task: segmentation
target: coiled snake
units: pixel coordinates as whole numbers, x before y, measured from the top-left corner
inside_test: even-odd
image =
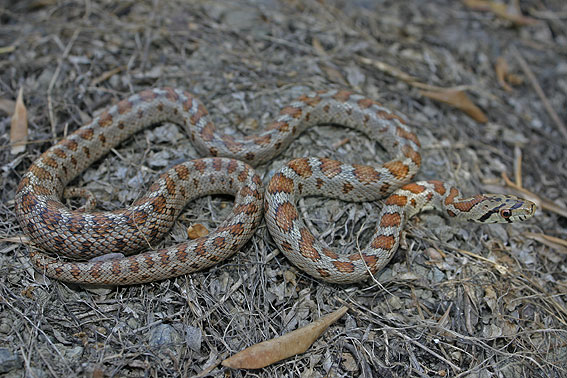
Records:
[[[437,181],[408,183],[418,171],[421,161],[418,139],[401,118],[376,102],[348,91],[332,90],[303,95],[281,110],[279,116],[258,135],[238,139],[218,132],[203,105],[191,94],[175,89],[165,88],[147,90],[121,101],[43,153],[31,166],[19,185],[15,199],[17,217],[24,231],[34,243],[50,254],[32,248],[29,256],[36,269],[50,277],[69,282],[121,285],[147,282],[182,275],[211,266],[239,250],[252,236],[261,219],[263,206],[269,231],[283,253],[297,266],[316,277],[331,282],[345,283],[362,280],[388,263],[398,246],[400,233],[406,219],[421,210],[434,207],[455,218],[485,222],[509,222],[526,219],[535,213],[535,204],[517,197],[500,195],[480,195],[462,199],[457,189]],[[164,121],[170,121],[187,127],[190,139],[200,153],[214,157],[190,161],[172,168],[161,176],[145,195],[128,208],[110,212],[70,210],[61,201],[61,197],[85,193],[65,188],[69,182],[112,148],[146,126]],[[340,255],[321,245],[303,224],[294,203],[299,196],[319,194],[351,201],[368,201],[384,197],[399,188],[387,198],[376,232],[366,250]],[[273,176],[267,187],[264,205],[261,180],[250,166],[266,162],[282,151],[299,134],[308,127],[330,123],[353,128],[380,142],[394,158],[378,168],[347,164],[324,158],[302,158],[291,161]],[[187,202],[197,197],[215,193],[227,193],[235,196],[235,204],[231,215],[214,231],[205,237],[157,250],[148,248],[168,231]],[[113,252],[119,252],[131,256],[100,261],[77,262],[60,260],[60,255],[73,259],[87,259]]]

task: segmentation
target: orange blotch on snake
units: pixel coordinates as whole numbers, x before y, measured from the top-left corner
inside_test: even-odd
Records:
[[[323,268],[316,268],[317,271],[320,276],[320,277],[325,278],[330,276],[331,275],[328,270],[327,270]]]
[[[222,170],[222,164],[223,160],[219,158],[216,158],[212,159],[212,166],[215,171],[217,171],[217,172]]]
[[[351,273],[355,270],[354,264],[350,262],[332,261],[332,263],[339,272],[344,273],[346,274]]]
[[[410,146],[409,145],[405,145],[402,147],[402,151],[405,157],[411,159],[415,165],[420,166],[421,164],[421,157],[420,153],[415,150]]]
[[[68,156],[67,155],[63,150],[59,148],[55,148],[53,151],[53,153],[57,156],[62,159],[64,159]]]
[[[208,113],[205,107],[201,104],[199,104],[197,108],[197,111],[191,116],[190,120],[193,125],[196,125],[202,117],[208,115]]]
[[[416,135],[412,132],[406,130],[401,127],[397,126],[399,127],[396,127],[396,134],[400,137],[413,142],[417,145],[416,146],[420,147],[420,143]],[[398,120],[401,120],[401,118],[397,117]],[[403,120],[402,123],[404,123]]]
[[[170,257],[168,252],[166,251],[168,250],[162,250],[158,252],[158,254],[160,261],[163,265],[167,265],[170,261]]]
[[[201,137],[204,141],[208,142],[212,141],[214,137],[215,127],[213,123],[209,122],[201,129],[200,133]]]
[[[345,182],[343,185],[342,193],[347,194],[354,189],[354,186],[349,182]]]
[[[378,235],[371,243],[371,247],[377,249],[383,249],[387,250],[391,249],[394,245],[395,244],[395,240],[394,236],[390,235]]]
[[[152,89],[148,89],[139,93],[139,96],[142,101],[149,102],[153,101],[157,96],[157,95]]]
[[[452,204],[456,196],[458,196],[459,192],[456,188],[452,187],[451,187],[448,195],[445,199],[444,203],[447,205]]]
[[[297,100],[302,102],[309,106],[315,107],[313,106],[315,106],[322,101],[321,97],[317,96],[310,97],[306,95],[303,95],[298,98],[297,99]]]
[[[196,160],[192,162],[193,164],[193,168],[200,172],[203,175],[207,167],[205,162],[202,160]]]
[[[53,178],[52,174],[46,169],[39,166],[35,164],[33,164],[30,168],[30,172],[32,172],[34,176],[41,180],[52,180]]]
[[[132,104],[129,100],[125,99],[126,100],[121,100],[117,105],[118,112],[119,114],[123,114],[129,112],[132,108]]]
[[[401,207],[406,206],[407,202],[407,197],[402,195],[393,194],[387,198],[385,202],[385,205],[393,205]]]
[[[295,173],[301,177],[308,178],[312,176],[313,172],[309,163],[309,160],[306,158],[300,158],[292,160],[288,163],[288,167],[290,167]]]
[[[416,184],[417,183],[411,183],[406,185],[405,185],[401,188],[404,190],[410,191],[412,193],[417,194],[421,193],[427,189],[424,186]]]
[[[57,168],[58,167],[58,163],[52,158],[48,156],[44,157],[41,160],[43,164],[49,166],[53,168]]]
[[[301,236],[299,240],[299,250],[302,256],[313,261],[319,261],[321,257],[317,251],[313,246],[315,240],[314,237],[308,229],[303,228],[299,230]]]
[[[114,260],[116,261],[112,261],[111,268],[111,272],[114,274],[112,275],[118,276],[120,275],[122,271],[120,262],[118,261],[120,260]]]
[[[166,92],[165,97],[169,100],[173,102],[177,102],[179,98],[179,96],[177,92],[172,88],[171,87],[168,87],[164,88],[165,92]]]
[[[80,137],[85,140],[90,140],[92,139],[94,134],[94,130],[92,128],[88,127],[85,127],[78,130],[77,130],[76,134]]]
[[[357,179],[364,185],[368,185],[380,181],[380,173],[372,167],[370,166],[361,165],[357,164],[353,164],[354,171],[353,172]]]
[[[176,184],[174,180],[168,175],[166,175],[165,180],[165,184],[168,194],[172,196],[175,194],[176,190]]]
[[[178,245],[176,249],[175,254],[177,260],[182,263],[186,262],[189,255],[188,254],[186,251],[186,244],[184,243],[179,245]]]
[[[344,90],[339,90],[333,97],[334,99],[341,102],[345,102],[348,101],[353,92]]]
[[[273,176],[268,185],[267,189],[268,193],[273,194],[280,193],[280,192],[289,194],[293,192],[294,186],[294,180],[289,178],[278,172]]]
[[[243,182],[248,178],[249,172],[248,168],[244,168],[242,172],[241,171],[237,177],[238,181]]]
[[[62,146],[66,147],[68,150],[75,151],[77,150],[78,146],[77,142],[71,139],[65,139],[58,143]]]
[[[335,252],[328,248],[323,248],[322,251],[324,255],[332,259],[338,259],[338,255]]]
[[[113,118],[111,114],[109,112],[105,111],[100,116],[98,121],[98,125],[103,128],[108,126],[112,124]]]
[[[293,222],[299,218],[297,211],[294,205],[289,202],[284,202],[278,206],[275,210],[275,216],[274,216],[276,224],[280,230],[287,234],[293,227]]]
[[[232,136],[228,135],[222,135],[221,138],[223,144],[227,149],[233,153],[237,153],[242,151],[244,147],[243,143],[237,142],[236,142]]]
[[[484,197],[480,195],[476,195],[471,199],[467,201],[453,203],[453,206],[459,210],[463,212],[468,212],[475,206],[479,203],[484,201]]]
[[[397,227],[400,225],[401,221],[401,217],[399,213],[385,213],[387,214],[383,214],[382,218],[381,218],[379,226],[384,228],[389,227]]]
[[[328,178],[332,178],[336,176],[342,172],[342,167],[343,163],[340,162],[335,160],[323,158],[321,158],[320,161],[321,162],[320,167],[321,172]]]
[[[237,169],[238,167],[238,163],[234,160],[230,160],[227,166],[227,172],[230,174],[234,173]]]
[[[400,123],[405,124],[405,121],[400,117],[393,113],[388,112],[384,110],[378,110],[376,113],[377,116],[382,119],[387,120],[397,119]]]
[[[187,180],[187,179],[189,176],[190,172],[188,168],[184,165],[178,165],[174,168],[177,175],[181,180]]]
[[[301,117],[302,111],[302,109],[291,106],[286,106],[288,107],[284,107],[280,112],[280,115],[288,115],[291,117],[296,119]]]
[[[384,163],[383,165],[396,179],[401,180],[405,179],[408,175],[409,171],[409,167],[403,163],[399,161],[395,160],[396,161],[392,161]]]
[[[370,99],[366,98],[364,98],[357,101],[358,106],[362,108],[362,109],[366,109],[373,105],[374,103],[374,101]]]
[[[289,130],[289,125],[287,122],[283,121],[276,121],[271,123],[265,128],[268,130],[276,129],[277,130],[281,133],[287,133]]]
[[[187,112],[192,108],[193,104],[193,99],[191,95],[188,93],[186,92],[184,93],[187,98],[183,103],[183,108],[185,112]]]
[[[248,204],[236,206],[234,208],[234,213],[238,214],[243,213],[247,214],[248,215],[253,215],[257,214],[260,210],[256,204],[254,203],[250,203]]]

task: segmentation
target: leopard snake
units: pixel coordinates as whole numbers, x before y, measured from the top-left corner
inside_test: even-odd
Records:
[[[22,179],[15,198],[15,213],[24,231],[38,248],[30,248],[30,258],[35,268],[49,277],[69,282],[111,285],[128,285],[170,278],[210,267],[239,250],[252,236],[260,222],[264,208],[268,228],[280,250],[297,266],[315,277],[329,282],[346,283],[359,281],[378,271],[389,262],[399,243],[399,236],[406,220],[423,209],[435,208],[454,218],[490,223],[524,220],[534,214],[535,205],[527,200],[505,195],[478,195],[464,199],[457,189],[438,181],[410,182],[420,167],[421,160],[419,140],[402,118],[373,100],[345,90],[320,91],[301,96],[282,109],[276,119],[257,135],[240,138],[218,132],[203,104],[191,94],[177,89],[165,88],[143,91],[117,103],[42,154],[31,166]],[[184,125],[195,148],[203,155],[213,156],[180,164],[163,173],[146,194],[128,208],[112,211],[71,210],[62,203],[62,197],[88,196],[88,192],[65,186],[111,149],[145,127],[164,121]],[[351,253],[337,253],[322,245],[303,223],[296,208],[296,201],[300,196],[321,195],[351,201],[372,201],[388,195],[376,231],[366,249]],[[322,124],[336,124],[355,129],[380,143],[394,158],[377,168],[312,157],[292,160],[273,176],[266,188],[265,199],[261,180],[251,167],[268,161],[281,152],[306,128]],[[186,203],[198,197],[218,193],[234,194],[235,202],[231,215],[215,230],[204,237],[160,249],[150,247],[168,232]],[[108,253],[123,253],[125,257],[106,259],[94,258]],[[65,261],[61,256],[71,259],[88,261]]]

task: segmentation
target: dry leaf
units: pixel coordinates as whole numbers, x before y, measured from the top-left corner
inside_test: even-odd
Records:
[[[325,72],[327,76],[330,80],[345,86],[347,85],[347,81],[346,80],[340,71],[336,69],[325,64],[319,64],[319,67]]]
[[[318,38],[313,38],[312,42],[312,46],[319,55],[323,56],[327,55],[326,52]]]
[[[12,146],[11,150],[11,154],[15,155],[25,151],[26,144],[28,131],[27,112],[26,108],[23,102],[23,88],[20,88],[16,102],[16,105],[11,119],[10,140]]]
[[[208,235],[209,231],[208,230],[204,225],[200,224],[196,224],[187,228],[188,237],[193,240]]]
[[[448,89],[449,90],[435,91],[420,91],[421,94],[432,99],[446,103],[461,110],[478,122],[485,123],[488,121],[487,117],[468,97],[464,91],[460,90]]]
[[[535,233],[527,232],[523,234],[532,239],[536,240],[562,254],[567,254],[567,240],[562,239],[540,233]]]
[[[503,57],[499,57],[496,62],[495,66],[495,70],[497,78],[497,80],[500,86],[505,90],[509,92],[513,90],[510,86],[506,81],[508,74],[509,69],[508,64],[504,58]]]
[[[349,310],[344,306],[332,313],[308,325],[277,338],[266,341],[252,346],[238,353],[223,361],[222,365],[227,367],[243,369],[259,369],[297,354],[304,353],[321,334],[333,323],[341,317]]]
[[[537,20],[530,17],[523,16],[520,12],[520,10],[515,7],[508,6],[508,4],[485,0],[464,0],[463,4],[471,9],[479,11],[490,11],[499,17],[507,20],[518,26],[523,26],[532,25],[538,22]]]

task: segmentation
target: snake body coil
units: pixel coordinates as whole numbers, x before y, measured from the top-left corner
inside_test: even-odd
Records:
[[[144,250],[164,236],[188,201],[200,196],[217,193],[235,194],[235,204],[231,215],[215,231],[203,238],[162,249],[105,261],[66,262],[36,250],[29,252],[35,268],[51,277],[70,282],[105,284],[132,284],[174,277],[211,266],[239,250],[252,236],[261,219],[263,192],[260,179],[248,164],[256,165],[268,161],[288,146],[303,130],[314,125],[333,123],[356,129],[381,143],[394,158],[378,168],[346,164],[328,159],[308,158],[293,160],[271,179],[266,196],[266,220],[271,233],[282,251],[298,266],[317,277],[333,282],[354,282],[378,270],[388,262],[398,245],[398,235],[403,225],[405,208],[411,213],[434,204],[450,216],[500,221],[521,220],[533,214],[534,205],[521,199],[503,196],[460,198],[457,190],[438,182],[423,182],[406,185],[386,201],[386,208],[370,247],[361,253],[342,256],[320,246],[302,223],[295,208],[295,200],[298,195],[320,194],[353,201],[375,200],[408,183],[417,172],[421,163],[418,139],[401,118],[376,102],[348,91],[324,91],[302,96],[280,111],[279,116],[258,135],[238,139],[217,131],[203,105],[191,94],[176,89],[166,88],[144,91],[120,102],[46,151],[32,165],[21,181],[15,199],[17,217],[24,231],[36,245],[52,253],[74,259],[88,259],[108,253],[118,252],[128,255]],[[128,208],[109,212],[87,212],[67,209],[60,198],[80,191],[65,189],[66,185],[95,161],[133,134],[150,125],[167,120],[185,126],[192,142],[200,153],[214,157],[191,161],[177,166],[164,173],[145,195]]]

